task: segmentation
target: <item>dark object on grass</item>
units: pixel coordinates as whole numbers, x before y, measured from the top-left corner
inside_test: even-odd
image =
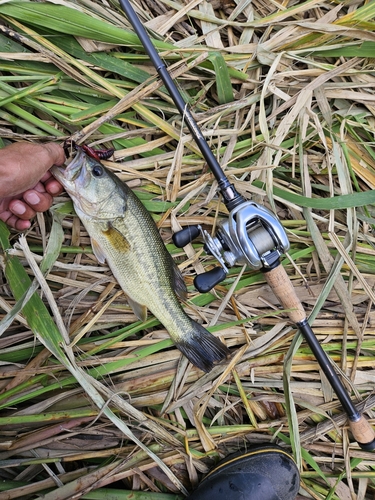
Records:
[[[187,499],[189,500],[294,500],[299,491],[300,479],[298,469],[292,458],[281,447],[266,444],[255,447],[246,452],[229,456],[215,467],[203,480],[195,491]]]

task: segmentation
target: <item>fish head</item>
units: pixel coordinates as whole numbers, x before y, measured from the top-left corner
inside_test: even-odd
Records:
[[[77,152],[73,159],[65,168],[54,166],[51,168],[51,172],[63,186],[72,199],[76,210],[79,214],[91,218],[106,220],[113,219],[124,214],[126,206],[126,188],[116,176],[101,164],[98,160],[87,155],[83,148],[77,147]]]

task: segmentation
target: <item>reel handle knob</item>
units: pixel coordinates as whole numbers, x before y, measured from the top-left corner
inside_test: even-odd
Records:
[[[225,270],[221,267],[216,267],[211,270],[203,273],[202,273],[195,277],[194,281],[194,285],[197,290],[201,293],[206,293],[210,291],[213,287],[219,283],[224,280],[227,274]]]
[[[176,247],[181,248],[185,247],[186,245],[190,243],[200,235],[200,230],[199,226],[189,226],[173,234],[172,239]]]

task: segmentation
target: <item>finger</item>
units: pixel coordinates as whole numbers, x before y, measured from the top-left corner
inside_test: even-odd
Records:
[[[24,220],[28,220],[32,218],[36,215],[36,211],[32,208],[30,207],[28,203],[26,203],[22,200],[12,200],[9,204],[9,212],[17,218]],[[6,222],[9,226],[10,225],[9,221],[10,219],[9,217]],[[11,226],[14,227],[16,226]]]
[[[44,184],[42,182],[38,182],[36,185],[31,188],[31,190],[36,191],[40,193],[42,193],[46,191]],[[21,194],[21,198],[23,195],[24,194]]]
[[[22,231],[30,228],[31,226],[31,222],[32,221],[28,220],[17,219],[15,222],[14,228],[18,230],[18,231]]]
[[[30,220],[24,220],[20,219],[9,211],[5,212],[0,213],[0,220],[1,220],[6,223],[9,227],[22,231],[27,229],[30,228],[31,224]]]
[[[27,190],[23,195],[23,199],[30,208],[37,212],[43,212],[47,210],[51,207],[53,201],[52,197],[49,193],[45,192],[39,192],[35,190]]]
[[[50,179],[54,179],[54,177],[50,171],[49,169],[42,177],[40,180],[43,184],[50,180]]]
[[[7,223],[8,219],[14,215],[8,210],[4,210],[0,212],[0,220],[1,220],[6,223]]]
[[[62,185],[56,179],[53,178],[45,183],[45,188],[48,193],[53,196],[57,196],[63,193],[64,189]]]
[[[47,191],[51,196],[57,196],[61,194],[64,190],[64,189],[60,182],[54,178],[50,172],[49,171],[41,178],[40,182],[33,187],[34,190],[41,192]]]

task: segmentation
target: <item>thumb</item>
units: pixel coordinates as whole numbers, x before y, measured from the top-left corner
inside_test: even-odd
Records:
[[[14,196],[34,187],[52,165],[59,165],[63,164],[65,160],[65,156],[63,148],[56,143],[37,144],[24,142],[18,142],[10,145],[0,150],[0,177],[2,180],[0,187],[0,197]]]
[[[52,143],[48,143],[41,145],[48,152],[49,158],[48,157],[49,169],[52,165],[56,165],[59,166],[63,164],[65,162],[66,158],[64,150],[62,146],[56,143],[50,142]]]

